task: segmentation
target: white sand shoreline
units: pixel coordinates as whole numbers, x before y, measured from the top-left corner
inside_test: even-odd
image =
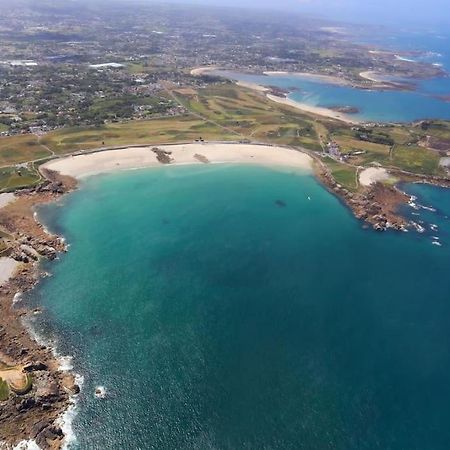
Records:
[[[18,261],[8,257],[0,257],[0,286],[2,286],[6,283],[13,277],[20,265]]]
[[[15,274],[20,265],[20,263],[12,258],[8,257],[0,257],[0,286],[2,286],[8,282]],[[0,193],[0,209],[4,208],[4,207],[15,200],[15,195],[12,193]]]
[[[219,68],[215,66],[203,66],[205,67],[200,67],[192,69],[190,73],[193,76],[199,76],[206,75],[210,72],[215,70],[219,70]]]
[[[159,149],[169,152],[173,162],[169,165],[206,164],[198,158],[207,159],[210,163],[237,164],[254,164],[273,167],[281,167],[311,171],[312,163],[312,158],[305,153],[287,148],[265,145],[230,143],[193,143],[191,144],[183,144],[158,146]],[[152,150],[153,146],[146,147],[133,147],[115,150],[108,150],[56,159],[44,164],[41,168],[55,171],[79,179],[98,174],[119,171],[164,166],[157,159],[157,155]]]
[[[14,201],[15,197],[14,193],[0,193],[0,209],[6,206],[13,201]]]
[[[364,71],[359,73],[359,76],[364,79],[370,81],[378,83],[383,83],[386,81],[382,79],[382,75],[377,72],[373,71]]]
[[[287,105],[300,110],[306,112],[346,122],[350,124],[360,124],[364,122],[344,113],[340,113],[327,108],[309,105],[304,103],[298,102],[287,97],[281,97],[270,94],[267,94],[267,98],[272,101],[282,104]]]
[[[359,181],[361,185],[365,186],[369,186],[378,182],[383,182],[389,180],[390,177],[389,174],[385,168],[377,167],[372,167],[363,170],[359,175]]]

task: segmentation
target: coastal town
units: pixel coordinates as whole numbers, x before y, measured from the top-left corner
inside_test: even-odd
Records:
[[[411,78],[436,76],[442,73],[441,68],[425,64],[414,64],[387,52],[370,53],[366,47],[353,44],[349,38],[336,40],[335,30],[326,23],[310,20],[300,23],[283,15],[270,19],[241,17],[231,10],[212,16],[202,8],[151,7],[152,14],[138,14],[132,8],[125,12],[118,5],[104,9],[99,4],[83,4],[85,14],[78,16],[75,11],[53,8],[45,2],[33,5],[26,1],[19,1],[1,15],[0,22],[1,49],[0,72],[0,135],[7,136],[28,133],[43,133],[63,127],[106,124],[113,122],[179,115],[187,112],[167,96],[165,84],[198,88],[215,80],[190,76],[192,67],[215,66],[258,73],[270,71],[305,72],[335,76],[370,89],[380,83],[354,76],[354,70],[390,73]],[[280,19],[285,24],[282,29],[276,26]],[[96,14],[102,17],[101,22],[94,20]]]

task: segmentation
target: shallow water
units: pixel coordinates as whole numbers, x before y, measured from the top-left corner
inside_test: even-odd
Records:
[[[74,368],[86,378],[74,423],[77,449],[219,448],[390,449],[447,449],[450,445],[450,313],[449,282],[450,245],[437,246],[414,233],[377,233],[363,229],[347,209],[309,174],[295,174],[248,166],[185,166],[121,173],[88,179],[80,190],[64,198],[63,205],[46,206],[40,213],[50,228],[63,233],[71,245],[69,253],[47,267],[54,275],[41,283],[28,301],[45,306],[45,313],[36,324],[41,333],[59,338],[59,352],[74,355]],[[106,399],[96,399],[94,393],[96,386],[105,386]]]

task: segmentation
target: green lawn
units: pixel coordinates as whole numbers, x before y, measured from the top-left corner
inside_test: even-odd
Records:
[[[406,171],[422,174],[431,175],[439,174],[439,163],[440,157],[436,152],[417,146],[394,146],[392,165]]]
[[[17,135],[19,136],[3,137],[0,138],[0,165],[11,165],[26,162],[45,157],[50,155],[50,152],[40,145],[39,144],[36,136],[32,135]]]
[[[133,121],[109,124],[99,127],[91,127],[64,129],[47,134],[42,142],[58,154],[63,154],[83,150],[105,147],[123,146],[140,144],[147,145],[162,143],[170,143],[184,141],[192,141],[201,137],[206,140],[231,140],[236,139],[236,135],[228,132],[210,123],[206,123],[202,120],[191,116],[149,120]]]
[[[0,380],[0,401],[4,401],[8,400],[10,391],[9,392],[9,387],[7,383],[1,377]]]
[[[0,191],[6,191],[11,190],[22,187],[33,185],[38,182],[39,178],[36,172],[32,169],[26,168],[22,168],[18,169],[15,167],[6,167],[4,168],[0,168]]]
[[[356,175],[356,168],[350,166],[345,164],[340,163],[330,158],[326,157],[323,161],[327,166],[330,170],[333,176],[337,183],[338,183],[347,189],[351,191],[357,190]]]

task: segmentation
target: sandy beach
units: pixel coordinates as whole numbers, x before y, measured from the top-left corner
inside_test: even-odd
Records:
[[[6,206],[10,203],[15,199],[15,195],[12,193],[1,193],[0,196],[0,209]]]
[[[378,73],[374,71],[364,71],[359,73],[360,77],[366,80],[378,83],[382,83],[385,81],[380,77],[382,76]]]
[[[4,285],[10,278],[12,278],[19,266],[18,262],[11,258],[5,257],[0,257],[0,287]],[[14,193],[2,193],[0,196],[0,210],[9,204],[14,201],[15,197]]]
[[[217,70],[218,70],[218,68],[213,66],[204,66],[206,67],[201,67],[192,69],[190,73],[193,76],[200,76],[205,75],[212,71]]]
[[[293,107],[303,111],[318,115],[335,119],[343,121],[352,124],[358,124],[363,122],[354,118],[347,114],[337,112],[330,109],[321,107],[313,106],[303,103],[295,101],[286,97],[279,97],[268,93],[267,98],[275,102]]]
[[[268,166],[277,166],[310,170],[312,159],[307,155],[301,152],[285,148],[262,145],[242,144],[197,143],[193,144],[159,146],[158,148],[169,153],[172,160],[171,165],[184,164],[229,163],[256,164]],[[88,176],[113,171],[152,167],[160,167],[161,163],[157,159],[157,155],[152,151],[152,147],[137,147],[106,151],[57,159],[44,164],[41,168],[55,171],[78,179]]]
[[[0,286],[3,286],[14,274],[19,266],[18,262],[11,258],[4,257],[0,257]]]
[[[369,186],[377,182],[385,181],[389,179],[389,175],[386,169],[382,168],[378,168],[372,167],[374,168],[369,168],[362,171],[359,175],[359,180],[361,185],[365,186]]]

